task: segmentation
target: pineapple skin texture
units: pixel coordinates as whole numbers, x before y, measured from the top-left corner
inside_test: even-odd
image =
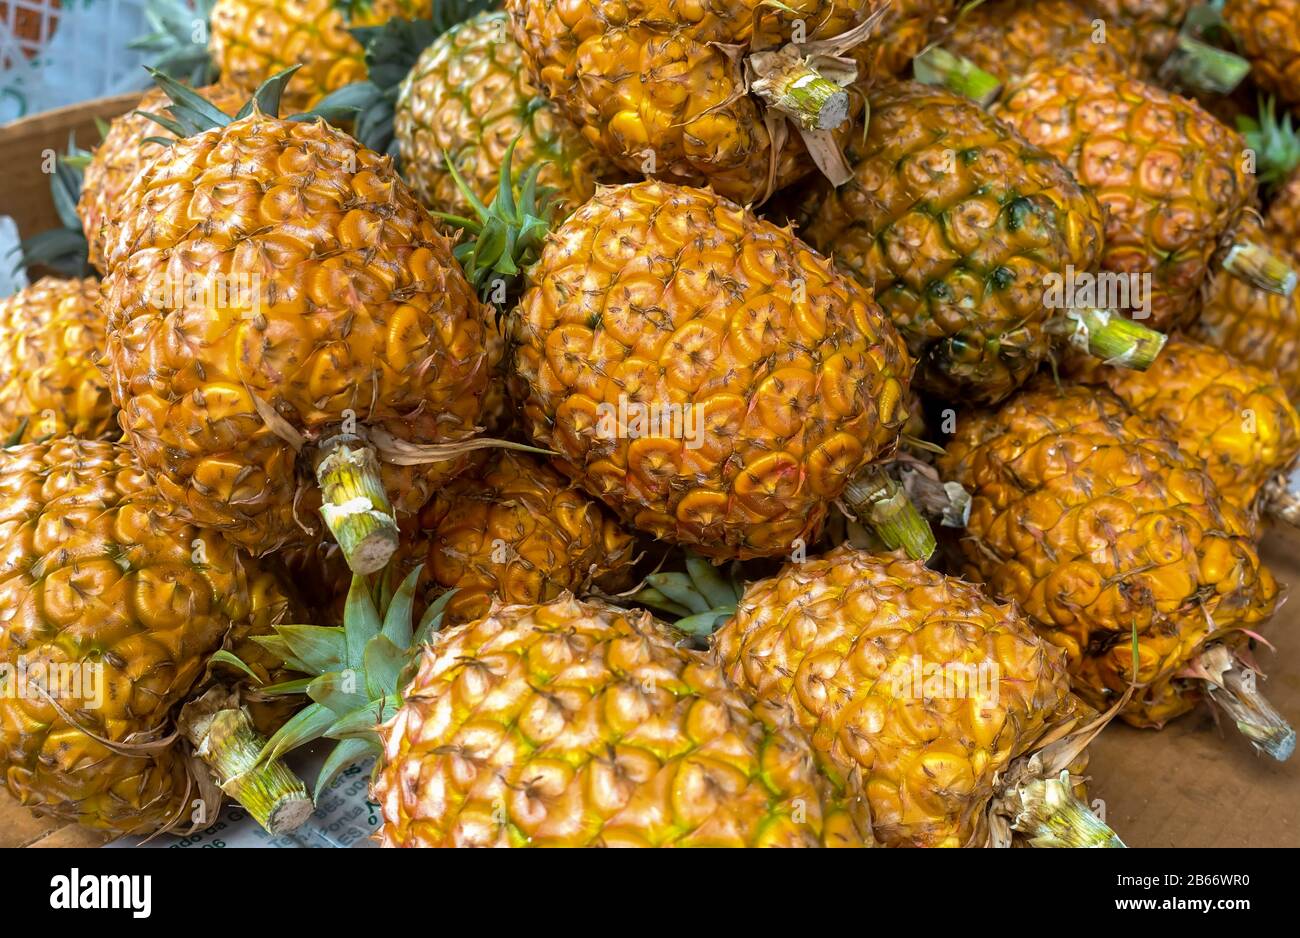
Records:
[[[1137,680],[1142,686],[1119,715],[1134,726],[1158,727],[1196,705],[1190,685],[1175,679],[1212,638],[1234,643],[1269,618],[1277,600],[1277,584],[1256,551],[1249,518],[1222,496],[1195,459],[1182,453],[1160,425],[1133,411],[1105,388],[1076,385],[1060,390],[1043,383],[1021,392],[996,410],[963,416],[938,465],[943,478],[961,482],[972,495],[972,508],[962,549],[966,561],[962,574],[987,585],[993,595],[1019,604],[1047,639],[1066,650],[1075,692],[1099,710],[1106,710],[1125,691],[1132,676],[1131,629],[1138,635]]]
[[[596,846],[799,847],[872,845],[864,800],[858,791],[843,799],[817,770],[807,739],[791,728],[765,724],[703,654],[683,648],[683,637],[648,615],[597,603],[580,603],[568,594],[547,605],[495,605],[485,618],[440,633],[423,655],[399,712],[379,730],[383,747],[373,793],[384,818],[378,835],[383,846]]]
[[[1011,760],[1031,749],[1052,725],[1076,713],[1080,703],[1070,694],[1063,652],[1041,639],[1014,606],[994,603],[975,586],[896,555],[878,555],[843,546],[814,561],[787,564],[777,575],[751,585],[739,602],[737,614],[714,635],[713,651],[732,683],[755,698],[763,712],[791,712],[831,776],[853,779],[867,791],[875,836],[885,846],[947,847],[978,846],[987,834],[985,808],[997,793],[995,781]],[[913,694],[910,675],[919,660],[924,668],[985,667],[996,677],[996,694],[945,697]]]
[[[996,0],[975,6],[960,17],[950,35],[943,39],[943,48],[969,59],[981,68],[1000,78],[1006,79],[1060,62],[1066,62],[1086,68],[1136,74],[1139,68],[1138,40],[1132,32],[1113,20],[1105,23],[1105,42],[1094,42],[1093,18],[1071,0]]]
[[[1153,71],[1159,68],[1174,51],[1181,26],[1196,0],[1075,0],[1081,7],[1092,16],[1102,19],[1106,24],[1108,33],[1117,26],[1129,29],[1141,36],[1142,57],[1148,69]]]
[[[424,50],[402,86],[395,110],[394,129],[406,177],[425,206],[440,212],[473,217],[473,208],[459,191],[443,157],[445,153],[475,195],[487,205],[495,196],[505,152],[517,137],[511,167],[516,181],[533,165],[542,164],[537,184],[553,188],[562,213],[585,202],[594,193],[597,181],[618,175],[615,167],[597,153],[570,122],[535,89],[524,67],[522,52],[509,33],[509,20],[503,12],[487,12],[453,27]]]
[[[1188,330],[1189,335],[1231,355],[1240,362],[1275,373],[1293,403],[1300,404],[1300,295],[1283,297],[1258,288],[1225,272],[1215,272],[1210,282],[1201,314]],[[1294,243],[1288,236],[1271,231],[1256,237],[1257,225],[1242,228],[1255,240],[1266,245],[1283,257],[1294,256],[1288,253]]]
[[[827,190],[820,208],[804,232],[810,243],[863,280],[906,340],[918,363],[917,387],[941,396],[991,402],[1005,398],[1027,379],[1052,350],[1045,323],[1055,312],[1043,304],[1047,275],[1095,269],[1102,252],[1104,219],[1096,199],[1082,189],[1062,164],[962,96],[908,81],[879,88],[870,94],[871,119],[866,138],[852,147],[853,177],[842,187]]]
[[[160,153],[163,147],[146,139],[150,137],[170,137],[169,133],[161,126],[138,112],[168,115],[170,100],[160,88],[154,88],[144,94],[135,110],[113,120],[102,142],[95,150],[84,171],[82,190],[77,209],[88,244],[88,259],[101,272],[107,271],[105,246],[112,240],[112,232],[106,229],[116,206],[131,183],[149,161]],[[234,116],[248,98],[247,94],[228,85],[219,83],[198,89],[199,93],[224,113]]]
[[[633,527],[716,558],[777,555],[818,532],[828,506],[859,468],[891,452],[903,422],[912,365],[898,335],[867,292],[792,235],[705,191],[648,182],[601,190],[555,232],[530,276],[531,285],[512,320],[515,343],[515,399],[521,402],[523,420],[538,444],[557,452],[557,465]],[[665,404],[685,406],[698,422],[691,439],[669,427],[616,426],[621,401],[662,415]]]
[[[1163,332],[1188,325],[1200,311],[1201,293],[1222,238],[1232,230],[1255,199],[1256,179],[1243,169],[1244,140],[1193,102],[1132,78],[1063,65],[1035,71],[1009,81],[993,114],[1065,163],[1084,187],[1091,189],[1108,213],[1102,268],[1111,272],[1152,273],[1152,314],[1143,324]]]
[[[859,61],[862,76],[868,81],[893,78],[905,74],[910,68],[912,59],[932,41],[940,37],[954,20],[961,5],[960,0],[892,0],[871,39],[847,53]]]
[[[1145,372],[1096,366],[1093,373],[1137,413],[1162,421],[1168,435],[1178,443],[1180,449],[1201,461],[1224,499],[1253,517],[1258,514],[1260,492],[1275,476],[1288,470],[1300,454],[1300,417],[1273,373],[1241,362],[1217,348],[1176,335],[1170,337],[1158,358]]]
[[[420,514],[429,544],[427,567],[436,585],[457,591],[445,609],[444,624],[457,624],[486,616],[494,598],[508,604],[549,602],[565,591],[577,593],[593,582],[610,591],[628,587],[636,544],[603,508],[545,463],[521,453],[502,450],[495,453],[482,474],[466,474],[439,491]]]
[[[348,84],[365,80],[367,73],[363,47],[348,33],[349,28],[378,26],[397,16],[409,19],[429,16],[433,0],[366,0],[354,4],[332,0],[218,0],[211,12],[209,51],[224,81],[240,89],[246,100],[265,79],[295,64],[302,64],[283,94],[281,112],[287,115],[312,108],[322,97]]]
[[[97,365],[105,343],[105,320],[100,310],[98,282],[93,279],[69,280],[47,277],[13,295],[0,300],[0,438],[8,440],[28,421],[17,442],[28,442],[71,433],[88,438],[104,437],[116,431],[115,412],[106,383]]]
[[[280,121],[257,114],[175,144],[146,168],[121,200],[103,293],[109,323],[108,372],[123,431],[165,497],[194,523],[218,529],[257,556],[311,537],[300,526],[314,521],[319,498],[310,467],[301,465],[293,448],[266,423],[253,401],[255,394],[310,443],[333,434],[352,413],[361,429],[378,427],[411,444],[449,442],[473,436],[491,376],[487,338],[491,315],[478,301],[443,237],[390,162],[322,123]],[[381,463],[384,484],[397,512],[416,513],[436,488],[468,465],[468,457],[417,466]],[[158,305],[156,291],[190,273],[203,283],[261,287],[255,309],[222,307],[216,293]]]
[[[138,756],[114,752],[82,729],[118,744],[150,731],[155,740],[170,732],[170,714],[202,676],[207,657],[228,638],[238,644],[252,634],[269,634],[272,623],[289,619],[290,606],[276,578],[252,563],[217,534],[186,525],[157,497],[143,469],[123,445],[65,438],[8,449],[0,457],[0,662],[9,667],[57,664],[98,666],[102,701],[89,681],[83,681],[80,696],[58,702],[80,725],[70,724],[45,697],[0,694],[0,745],[7,787],[20,802],[59,818],[118,833],[149,833],[180,816],[180,828],[188,827],[192,790],[181,749],[174,744]]]
[[[1292,106],[1300,104],[1300,4],[1293,0],[1225,0],[1222,12],[1224,20],[1241,45],[1242,52],[1251,61],[1251,76],[1261,88]]]
[[[746,205],[767,196],[769,169],[774,169],[775,189],[789,184],[811,169],[811,163],[793,130],[784,142],[772,139],[756,97],[746,93],[740,59],[752,51],[775,48],[790,42],[793,18],[804,22],[807,41],[832,38],[862,22],[881,2],[872,0],[848,4],[821,0],[797,0],[780,8],[752,0],[723,5],[681,7],[665,0],[579,0],[569,4],[550,0],[506,0],[515,36],[546,96],[558,104],[594,147],[631,174],[652,176],[692,186],[709,186],[717,193]],[[736,47],[740,57],[733,61],[722,47]]]

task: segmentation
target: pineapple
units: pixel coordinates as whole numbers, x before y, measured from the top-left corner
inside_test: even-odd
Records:
[[[269,116],[287,72],[266,86],[248,115],[232,121],[174,80],[158,78],[176,102],[177,130],[190,133],[152,161],[128,188],[115,212],[103,296],[109,327],[106,370],[125,436],[168,501],[189,521],[216,530],[257,555],[319,536],[308,525],[317,507],[352,568],[381,569],[399,543],[395,512],[414,514],[439,486],[467,466],[490,377],[487,340],[492,314],[478,302],[443,236],[386,159],[319,121],[288,121]]]
[[[1144,368],[1159,350],[1162,337],[1148,331],[1140,341],[1134,336],[1111,337],[1116,330],[1136,331],[1117,317],[1104,327],[1096,310],[1053,311],[1048,304],[1050,281],[1094,269],[1103,251],[1104,216],[1095,198],[1081,189],[1063,165],[962,96],[916,83],[900,83],[877,88],[870,95],[871,121],[865,139],[853,146],[853,179],[828,193],[804,232],[809,241],[869,285],[919,361],[917,386],[942,397],[994,402],[1012,393],[1052,351],[1051,331],[1076,320],[1103,356]]]
[[[508,0],[514,35],[544,93],[562,109],[596,149],[628,172],[703,187],[743,204],[762,200],[807,172],[813,162],[836,183],[844,181],[844,167],[833,132],[847,131],[852,98],[845,86],[863,77],[849,53],[866,62],[872,55],[861,44],[879,41],[878,25],[890,4],[876,0],[848,4],[819,0],[802,0],[791,5],[753,1],[699,8],[655,0],[583,0],[567,5],[550,0]],[[928,4],[919,4],[921,18],[933,15]]]
[[[395,17],[411,18],[430,15],[433,0],[296,0],[287,4],[278,0],[217,0],[211,11],[210,53],[224,81],[241,90],[246,97],[272,76],[296,64],[303,66],[286,89],[285,104],[290,113],[309,109],[328,93],[366,77],[366,64],[362,45],[350,29],[379,26]]]
[[[228,639],[236,641],[288,617],[290,606],[277,580],[212,532],[188,526],[156,495],[143,469],[121,444],[62,438],[8,448],[0,454],[0,540],[4,544],[0,576],[0,748],[7,789],[21,802],[53,816],[118,833],[146,833],[215,818],[215,792],[202,769],[173,736],[171,723],[180,705],[203,678],[207,659]],[[192,798],[205,800],[207,814],[192,819]],[[253,770],[244,780],[261,783],[273,777]],[[257,812],[261,821],[284,805]],[[274,800],[287,792],[271,788],[266,793]]]
[[[28,442],[69,434],[90,438],[106,437],[116,432],[115,412],[106,382],[96,366],[105,344],[105,322],[99,307],[98,283],[92,279],[76,280],[46,278],[0,302],[0,435],[10,442]]]
[[[1158,69],[1178,47],[1180,29],[1196,0],[1076,0],[1077,4],[1091,15],[1105,21],[1108,29],[1118,27],[1130,30],[1134,34],[1140,36],[1142,57],[1150,70]]]
[[[876,40],[857,47],[851,52],[861,63],[863,76],[873,79],[886,79],[905,75],[909,69],[913,58],[937,37],[947,32],[962,6],[960,0],[892,0],[879,24],[873,32]]]
[[[1294,745],[1294,735],[1262,698],[1242,686],[1239,659],[1250,632],[1271,615],[1277,602],[1277,585],[1255,550],[1249,518],[1222,496],[1194,459],[1182,453],[1157,423],[1137,414],[1106,388],[1075,386],[1060,390],[1046,384],[1021,391],[998,409],[964,416],[938,465],[945,478],[962,483],[973,497],[963,549],[966,576],[987,584],[992,594],[1020,605],[1048,640],[1066,650],[1075,691],[1098,710],[1112,707],[1136,683],[1137,691],[1125,702],[1120,716],[1132,725],[1157,728],[1190,709],[1206,694],[1224,706],[1256,744],[1283,759]]]
[[[450,28],[420,53],[418,60],[402,83],[396,103],[393,128],[406,178],[428,208],[455,215],[469,215],[473,207],[460,191],[446,164],[451,161],[476,197],[487,203],[493,199],[506,148],[512,144],[516,179],[535,163],[543,166],[537,182],[555,190],[557,201],[570,210],[593,196],[598,181],[619,175],[611,163],[599,155],[560,111],[540,96],[524,68],[522,52],[509,34],[506,14],[488,11]]]
[[[1036,68],[1067,62],[1086,68],[1136,74],[1140,71],[1139,38],[1133,31],[1113,20],[1104,23],[1104,29],[1100,29],[1092,17],[1075,0],[990,0],[964,9],[953,30],[942,39],[944,49],[964,57],[995,76],[1006,78],[1026,73]]]
[[[130,184],[142,171],[146,164],[165,149],[149,138],[160,138],[165,132],[148,114],[165,113],[169,101],[163,90],[155,88],[144,95],[135,110],[112,120],[103,139],[84,168],[81,192],[76,208],[88,243],[89,260],[100,271],[106,271],[105,246],[112,238],[112,232],[105,229],[113,212]],[[199,93],[226,114],[233,115],[242,105],[247,96],[231,86],[218,84],[200,89]]]
[[[633,527],[716,558],[780,555],[815,537],[830,504],[842,495],[876,519],[894,543],[926,557],[934,545],[919,516],[883,480],[876,464],[893,452],[902,425],[912,365],[901,340],[868,293],[793,236],[706,190],[649,182],[602,189],[551,235],[528,274],[528,289],[510,319],[514,348],[513,396],[521,403],[523,424],[538,444],[558,454],[557,465]]]
[[[904,559],[840,547],[821,559],[789,564],[776,575],[751,585],[740,599],[736,613],[714,636],[713,651],[733,683],[757,699],[761,713],[791,713],[832,776],[859,780],[868,797],[876,836],[885,846],[974,846],[986,844],[1006,804],[1032,801],[1021,766],[1045,743],[1092,715],[1069,691],[1064,653],[1041,639],[1014,606],[993,603],[972,585]],[[1123,846],[1083,805],[1066,797],[1070,808],[1056,824],[1040,826],[1023,819],[1030,837],[1043,837],[1050,826],[1059,840],[1074,827],[1072,845]]]
[[[1109,213],[1102,267],[1105,271],[1152,275],[1151,327],[1165,331],[1188,325],[1199,311],[1202,288],[1215,265],[1286,295],[1294,289],[1296,275],[1260,245],[1235,238],[1235,231],[1255,198],[1256,180],[1246,169],[1244,140],[1191,101],[1119,74],[1087,71],[1069,64],[1035,70],[1010,81],[992,113],[1065,163],[1083,185],[1091,189]]]
[[[1256,162],[1255,169],[1266,192],[1267,212],[1264,220],[1268,235],[1279,242],[1278,247],[1291,256],[1300,255],[1300,138],[1290,113],[1277,114],[1275,98],[1264,98],[1259,103],[1257,116],[1238,116],[1237,124]]]
[[[1184,452],[1199,460],[1225,500],[1253,516],[1265,508],[1260,502],[1266,486],[1278,475],[1288,472],[1300,454],[1300,417],[1273,373],[1239,362],[1220,349],[1181,337],[1173,337],[1153,367],[1143,374],[1098,368],[1092,379],[1105,384],[1135,412],[1163,422],[1166,432]]]
[[[761,722],[705,656],[683,647],[685,637],[648,615],[562,595],[546,605],[493,605],[484,617],[440,633],[442,606],[434,603],[415,626],[411,612],[417,574],[412,572],[393,595],[375,601],[364,579],[354,578],[343,628],[281,627],[270,643],[292,657],[294,647],[311,653],[316,701],[270,741],[265,753],[272,757],[324,735],[342,739],[321,770],[318,792],[347,764],[377,753],[373,792],[383,816],[379,837],[386,846],[873,846],[863,793],[850,786],[837,787],[818,773],[807,741],[794,729]],[[361,671],[364,694],[342,692],[343,673]]]
[[[1251,61],[1253,78],[1259,86],[1292,107],[1300,105],[1300,4],[1295,0],[1224,0],[1222,7],[1223,20],[1237,40],[1245,56]]]
[[[466,475],[438,492],[420,515],[429,543],[428,566],[433,582],[457,591],[447,607],[446,623],[455,624],[485,616],[494,598],[506,603],[534,603],[551,601],[565,591],[580,592],[590,581],[610,590],[625,587],[634,557],[634,543],[601,508],[551,468],[529,455],[504,451],[495,454],[481,474]]]

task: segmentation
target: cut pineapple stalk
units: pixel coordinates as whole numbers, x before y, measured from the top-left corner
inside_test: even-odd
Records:
[[[1147,369],[1158,357],[1167,339],[1165,335],[1104,309],[1087,308],[1068,311],[1067,315],[1074,327],[1071,337],[1072,343],[1110,365],[1142,371]]]
[[[834,130],[841,126],[848,117],[849,105],[848,91],[822,76],[801,57],[784,51],[767,56],[769,71],[754,81],[752,88],[770,107],[791,117],[807,130]]]
[[[267,740],[256,731],[247,712],[218,686],[186,706],[180,722],[197,755],[210,767],[223,792],[236,800],[271,834],[289,833],[303,824],[312,813],[314,805],[302,781],[278,759],[260,761]]]
[[[969,98],[984,108],[991,106],[1001,93],[1002,83],[997,77],[978,67],[973,61],[935,45],[913,58],[914,74],[917,80],[928,85],[945,87],[954,92]]]
[[[1206,681],[1209,697],[1234,723],[1239,731],[1259,749],[1280,762],[1285,761],[1294,753],[1296,741],[1295,731],[1257,688],[1259,674],[1244,667],[1225,645],[1215,644],[1208,647],[1192,666],[1194,670],[1202,672],[1202,679]]]
[[[913,559],[925,561],[934,553],[937,543],[928,522],[924,519],[909,498],[902,484],[890,477],[881,467],[872,466],[860,473],[848,483],[844,491],[844,500],[859,518],[870,526],[890,550],[902,549]]]
[[[1266,291],[1282,296],[1291,296],[1297,284],[1297,274],[1285,260],[1261,245],[1245,242],[1232,245],[1222,263],[1222,268],[1235,277]]]
[[[1162,73],[1170,82],[1186,89],[1211,94],[1231,94],[1252,70],[1249,61],[1233,53],[1213,46],[1185,34],[1179,34],[1175,51],[1160,69]]]
[[[399,532],[394,512],[383,485],[378,461],[373,450],[354,437],[338,436],[323,446],[316,467],[316,474],[322,496],[321,515],[337,542],[349,566],[354,573],[365,575],[382,570],[399,545]]]
[[[1036,847],[1095,848],[1122,848],[1126,846],[1115,833],[1075,796],[1071,786],[1070,774],[1067,769],[1057,777],[1030,780],[1021,784],[1016,792],[1020,803],[1020,811],[1011,826],[1026,835],[1029,843]]]

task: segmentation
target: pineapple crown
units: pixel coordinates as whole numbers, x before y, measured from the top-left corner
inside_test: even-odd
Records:
[[[685,555],[685,571],[656,572],[646,576],[641,585],[626,597],[673,619],[674,627],[702,644],[734,615],[744,590],[739,562],[732,562],[725,576],[709,561],[688,551]]]
[[[459,191],[472,207],[477,217],[472,218],[434,211],[433,216],[462,230],[461,240],[453,251],[466,275],[484,300],[502,309],[512,305],[522,284],[522,272],[538,259],[553,221],[555,189],[536,184],[545,162],[534,163],[515,182],[512,172],[513,153],[518,141],[517,137],[507,148],[500,169],[496,194],[490,204],[484,204],[471,190],[448,155],[444,153],[444,161]]]
[[[1244,115],[1237,118],[1237,128],[1245,139],[1248,147],[1256,154],[1258,178],[1267,186],[1275,186],[1283,183],[1300,164],[1300,136],[1295,129],[1291,114],[1285,111],[1279,119],[1277,115],[1276,102],[1271,96],[1260,100],[1257,120]]]
[[[147,0],[144,10],[144,15],[152,31],[131,41],[127,48],[146,52],[156,69],[172,77],[189,82],[197,87],[208,84],[216,78],[217,72],[208,52],[207,41],[211,12],[216,0]]]
[[[50,178],[51,196],[61,226],[37,234],[24,240],[9,252],[18,258],[14,268],[15,273],[24,268],[39,266],[48,267],[64,277],[77,278],[88,276],[92,270],[88,259],[89,247],[76,208],[81,192],[84,168],[90,157],[90,153],[79,148],[75,141],[75,134],[70,134],[66,153],[56,157]],[[102,134],[106,132],[107,127],[97,120]]]
[[[445,592],[429,605],[417,624],[413,624],[416,586],[423,568],[417,566],[394,590],[391,572],[371,578],[353,576],[344,609],[342,626],[330,627],[305,624],[275,625],[275,634],[254,639],[306,678],[259,687],[258,692],[267,696],[304,694],[313,701],[274,733],[263,749],[258,761],[264,764],[314,740],[325,738],[339,741],[322,768],[314,789],[317,797],[345,767],[381,752],[377,727],[395,714],[401,703],[402,691],[411,681],[420,650],[441,627],[443,612],[454,591]],[[251,670],[236,659],[229,661],[251,674]]]
[[[421,53],[440,36],[472,17],[495,9],[496,4],[488,0],[443,0],[434,4],[429,16],[412,19],[394,18],[379,26],[354,28],[349,31],[365,50],[368,79],[347,85],[326,96],[318,105],[346,112],[353,123],[353,134],[359,142],[371,149],[398,158],[397,147],[393,132],[395,107],[404,81],[415,65]]]

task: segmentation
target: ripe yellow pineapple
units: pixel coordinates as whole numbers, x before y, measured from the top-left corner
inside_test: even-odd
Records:
[[[943,89],[909,82],[877,87],[869,96],[871,119],[866,136],[852,145],[853,176],[844,186],[828,191],[804,232],[810,243],[859,276],[872,290],[919,362],[917,386],[941,396],[991,402],[1004,398],[1029,377],[1052,350],[1052,332],[1081,331],[1106,358],[1145,368],[1161,346],[1156,334],[1111,336],[1112,331],[1138,332],[1117,318],[1104,325],[1095,310],[1051,309],[1048,300],[1053,282],[1095,269],[1103,249],[1104,217],[1096,199],[1080,187],[1063,165],[966,98]]]
[[[92,439],[116,433],[115,412],[105,380],[96,367],[105,345],[105,321],[99,307],[99,289],[96,280],[61,280],[50,277],[0,301],[0,438],[13,442],[28,442],[70,434]]]
[[[270,741],[264,754],[273,756],[320,737],[334,720],[361,728],[338,745],[322,769],[318,791],[344,767],[371,754],[378,755],[372,795],[382,810],[381,843],[393,846],[871,846],[870,824],[861,790],[833,784],[819,773],[806,739],[794,729],[761,722],[705,655],[685,648],[686,638],[650,616],[599,603],[580,603],[567,593],[544,605],[493,605],[484,617],[439,633],[444,598],[412,622],[416,575],[411,573],[389,600],[376,602],[366,581],[354,577],[343,628],[307,631],[283,625],[270,643],[291,658],[294,645],[308,639],[314,647],[309,673],[325,675],[297,730],[289,726]],[[343,671],[362,675],[363,694],[341,692]]]
[[[1016,789],[1026,781],[1017,762],[1062,732],[1095,717],[1070,692],[1063,653],[1041,639],[1014,606],[994,603],[972,584],[934,572],[913,561],[841,547],[820,559],[788,564],[779,574],[752,585],[740,599],[735,616],[714,635],[714,652],[734,684],[755,697],[763,714],[791,713],[831,775],[857,781],[867,792],[876,838],[886,846],[979,846],[989,842],[991,817],[1029,794]],[[1064,841],[1075,824],[1076,845],[1120,846],[1111,833],[1077,803],[1051,828]],[[1031,837],[1044,833],[1032,824],[1025,824]]]
[[[1178,42],[1180,28],[1196,0],[1074,0],[1088,13],[1105,21],[1108,29],[1126,28],[1141,37],[1141,55],[1152,71],[1162,65],[1174,50]]]
[[[1233,233],[1254,199],[1257,180],[1247,170],[1244,140],[1191,101],[1122,75],[1063,65],[1035,70],[1009,81],[993,113],[1066,164],[1084,186],[1091,188],[1108,213],[1103,270],[1152,276],[1151,319],[1147,324],[1164,331],[1189,324],[1199,311],[1202,287],[1216,264],[1285,294],[1294,289],[1295,277],[1258,245],[1236,241]]]
[[[962,5],[960,0],[891,0],[879,24],[873,31],[873,40],[855,48],[850,52],[860,61],[863,77],[872,80],[883,80],[904,75],[910,67],[913,59],[935,38],[948,33]]]
[[[148,165],[126,193],[116,211],[103,294],[110,330],[106,365],[124,433],[166,498],[187,520],[219,531],[256,555],[309,540],[317,507],[354,569],[379,570],[398,544],[395,512],[415,513],[439,486],[466,466],[491,376],[487,338],[492,316],[476,299],[451,249],[388,160],[321,122],[282,121],[255,108],[247,118],[221,121],[191,90],[160,78],[192,132]],[[276,78],[259,100],[273,106]]]
[[[105,229],[127,188],[148,162],[162,151],[163,147],[149,138],[167,138],[166,130],[146,115],[154,113],[166,116],[169,100],[163,90],[155,88],[144,95],[135,110],[113,120],[104,138],[85,166],[81,194],[76,207],[87,239],[89,260],[100,271],[106,271],[105,246],[112,238],[112,232]],[[225,113],[234,115],[248,96],[227,84],[217,84],[200,89],[199,93]]]
[[[510,35],[505,13],[488,11],[450,28],[425,48],[401,85],[392,126],[405,176],[426,206],[450,214],[469,215],[472,207],[459,190],[446,164],[449,159],[471,190],[485,204],[493,199],[506,149],[514,142],[513,166],[516,179],[536,163],[542,166],[537,183],[554,189],[557,202],[571,210],[591,197],[598,181],[617,179],[618,172],[534,86],[524,66],[522,52]]]
[[[203,798],[213,819],[213,790],[202,769],[172,737],[174,712],[203,677],[207,659],[228,638],[236,639],[288,618],[289,605],[277,581],[213,532],[189,526],[155,493],[143,469],[121,444],[64,438],[9,448],[0,453],[0,609],[0,757],[8,790],[20,801],[53,816],[120,833],[149,833],[165,827],[190,827],[193,800]]]
[[[1094,368],[1091,379],[1105,384],[1137,413],[1163,422],[1167,433],[1185,452],[1200,460],[1224,499],[1252,515],[1267,507],[1259,502],[1266,485],[1291,468],[1300,452],[1300,418],[1274,373],[1240,362],[1218,348],[1178,336],[1171,338],[1157,362],[1145,373]]]
[[[429,16],[433,0],[293,0],[287,4],[278,0],[218,0],[212,8],[210,51],[223,80],[241,90],[246,97],[271,76],[297,64],[302,66],[289,85],[285,97],[286,108],[293,112],[309,109],[328,93],[366,77],[366,64],[362,44],[348,31],[353,28],[378,26],[395,17]]]
[[[862,489],[860,478],[892,453],[902,423],[912,364],[900,338],[866,291],[793,236],[708,191],[648,182],[601,190],[548,238],[538,263],[528,270],[528,289],[510,319],[515,347],[513,381],[525,428],[539,445],[558,453],[558,466],[635,528],[717,558],[779,555],[815,537],[831,502],[843,495],[864,510],[883,501]],[[921,521],[896,502],[900,515],[881,521]]]
[[[567,5],[550,0],[508,0],[514,35],[547,97],[558,104],[597,149],[628,172],[692,185],[709,186],[717,193],[742,203],[759,201],[810,170],[812,160],[835,181],[842,181],[842,162],[831,134],[845,127],[853,99],[843,86],[861,77],[849,51],[880,39],[866,34],[890,6],[878,0],[847,4],[816,0],[774,5],[754,0],[699,9],[656,0],[585,0]],[[860,48],[854,55],[865,62],[872,56]]]
[[[1223,19],[1234,35],[1252,66],[1252,77],[1259,86],[1291,106],[1300,105],[1300,5],[1294,0],[1224,0],[1222,8]]]
[[[635,556],[634,543],[602,508],[560,475],[534,457],[504,451],[494,455],[481,473],[469,473],[438,492],[420,515],[429,545],[427,561],[433,582],[457,591],[447,607],[446,624],[455,624],[484,616],[494,599],[507,603],[549,602],[565,591],[581,593],[590,582],[612,591],[628,585],[627,575]]]
[[[1295,737],[1264,702],[1231,695],[1240,671],[1228,666],[1256,627],[1273,613],[1278,587],[1256,552],[1250,520],[1223,496],[1194,460],[1180,451],[1157,423],[1135,413],[1106,388],[1075,386],[1059,390],[1048,383],[1023,390],[996,410],[964,415],[938,464],[945,478],[960,482],[973,496],[963,548],[966,575],[987,584],[993,595],[1019,603],[1047,639],[1066,650],[1075,691],[1100,710],[1113,705],[1135,680],[1139,688],[1120,713],[1132,725],[1158,727],[1191,709],[1206,692],[1229,708],[1256,703],[1254,716],[1232,711],[1240,726],[1259,745],[1283,759]],[[1227,663],[1210,667],[1220,654]]]

